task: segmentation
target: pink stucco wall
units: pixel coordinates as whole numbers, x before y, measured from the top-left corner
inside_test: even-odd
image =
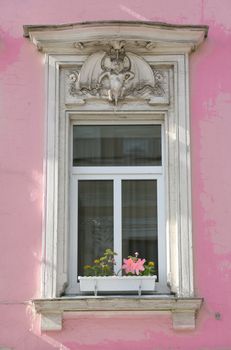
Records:
[[[219,350],[231,350],[231,170],[230,152],[231,148],[231,4],[230,0],[67,0],[0,0],[0,229],[0,346],[6,346],[19,350],[49,350],[53,349],[76,350],[131,350]],[[37,319],[26,302],[39,295],[41,255],[43,153],[45,100],[44,91],[44,64],[43,57],[28,40],[22,37],[22,24],[56,24],[92,20],[113,20],[146,20],[185,24],[206,24],[210,26],[209,37],[199,50],[191,56],[190,68],[192,155],[193,203],[193,237],[196,292],[206,300],[198,317],[196,330],[189,332],[177,332],[172,330],[170,317],[163,315],[149,316],[142,314],[135,316],[100,316],[74,315],[65,319],[62,332],[40,333]],[[220,312],[220,320],[215,319],[215,312]]]

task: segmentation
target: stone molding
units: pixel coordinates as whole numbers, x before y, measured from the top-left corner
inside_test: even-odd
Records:
[[[94,312],[95,315],[99,315],[103,313],[112,311],[116,315],[117,312],[123,315],[130,312],[145,312],[145,314],[151,314],[159,312],[167,312],[172,314],[173,330],[191,330],[195,329],[195,321],[197,313],[201,307],[203,299],[199,298],[177,298],[170,296],[151,296],[141,297],[123,296],[117,297],[113,296],[103,297],[85,297],[77,296],[79,297],[65,298],[67,297],[51,299],[37,299],[32,301],[33,306],[37,312],[41,314],[41,330],[43,331],[62,330],[62,325],[63,315],[72,312]]]
[[[30,38],[40,51],[54,54],[63,53],[73,54],[86,52],[87,53],[95,51],[94,46],[103,46],[112,40],[121,40],[126,41],[126,47],[132,50],[135,48],[139,51],[148,53],[152,52],[159,53],[175,53],[190,52],[196,49],[203,41],[206,37],[208,32],[208,26],[202,25],[173,25],[165,23],[152,22],[122,21],[107,21],[97,22],[98,21],[61,25],[46,25],[42,26],[30,25],[24,25],[24,36]]]

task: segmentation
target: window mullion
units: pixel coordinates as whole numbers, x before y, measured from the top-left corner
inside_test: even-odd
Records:
[[[115,268],[115,272],[121,274],[122,251],[122,234],[121,203],[121,178],[115,176],[114,181],[114,250],[118,255],[115,256],[115,261],[116,263]]]
[[[78,268],[77,264],[78,240],[78,189],[78,180],[76,176],[72,176],[71,178],[70,191],[70,199],[72,211],[71,209],[70,214],[70,245],[69,270],[69,283],[67,292],[72,293],[76,293],[77,289],[77,274]]]
[[[165,292],[166,288],[166,286],[165,288],[167,276],[166,275],[167,264],[166,259],[166,242],[165,215],[164,194],[164,178],[165,177],[161,176],[158,178],[157,185],[157,194],[158,226],[158,255],[159,265],[158,263],[159,269],[159,291],[161,292]]]

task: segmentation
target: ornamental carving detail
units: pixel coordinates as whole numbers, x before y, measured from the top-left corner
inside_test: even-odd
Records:
[[[167,93],[165,88],[166,82],[166,75],[161,70],[155,69],[149,65],[145,59],[139,56],[134,53],[125,51],[123,42],[114,42],[108,51],[99,51],[90,55],[79,69],[75,69],[68,73],[68,84],[69,96],[78,98],[83,104],[87,98],[99,98],[108,100],[109,103],[116,105],[121,101],[127,99],[144,99],[151,103],[154,97],[166,97]]]

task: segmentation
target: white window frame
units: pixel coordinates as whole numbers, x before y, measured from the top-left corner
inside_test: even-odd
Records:
[[[47,80],[47,104],[46,137],[44,171],[45,176],[44,199],[43,260],[41,298],[33,301],[36,310],[42,314],[42,330],[60,330],[62,326],[62,315],[64,311],[121,310],[126,303],[126,310],[137,311],[167,311],[172,313],[173,325],[174,329],[195,329],[195,316],[201,305],[202,299],[195,296],[193,276],[192,227],[191,202],[190,132],[189,105],[189,54],[199,46],[207,36],[209,26],[175,25],[147,22],[134,22],[108,21],[54,26],[24,26],[24,36],[29,37],[39,50],[46,54]],[[165,121],[165,192],[167,276],[167,282],[174,296],[148,299],[113,299],[89,300],[73,298],[59,299],[68,284],[68,255],[69,205],[69,136],[71,122],[75,119],[102,122],[107,115],[117,123],[131,115],[139,120],[145,116],[146,121],[154,118]],[[96,52],[99,42],[108,43],[114,40],[124,41],[135,49],[140,56],[145,51],[145,60],[150,63],[171,67],[170,86],[170,100],[163,105],[153,104],[147,106],[136,104],[135,108],[126,105],[124,110],[120,109],[114,110],[109,104],[97,107],[93,104],[84,106],[84,101],[79,101],[83,105],[64,106],[62,68],[72,67],[78,64],[82,65],[90,53]]]
[[[66,294],[80,294],[79,283],[77,283],[77,274],[78,268],[77,264],[78,240],[78,216],[77,218],[78,206],[77,200],[78,192],[78,180],[113,180],[114,214],[114,249],[118,254],[115,258],[117,268],[121,268],[122,257],[121,253],[122,249],[122,229],[121,206],[122,202],[121,197],[121,184],[123,180],[157,180],[157,206],[158,228],[158,264],[159,268],[158,272],[159,278],[156,284],[156,289],[158,293],[169,293],[169,289],[167,286],[166,248],[166,231],[165,208],[165,182],[164,178],[165,158],[165,146],[164,137],[165,133],[163,121],[146,121],[144,117],[141,121],[133,120],[132,115],[129,121],[123,122],[115,122],[113,125],[161,125],[161,154],[162,162],[161,166],[111,166],[85,167],[72,166],[72,161],[73,157],[72,153],[73,125],[112,125],[112,120],[105,121],[100,123],[84,122],[73,122],[71,126],[70,147],[71,160],[70,167],[70,208],[69,212],[70,218],[70,225],[69,230],[70,234],[69,249],[68,285],[66,290]]]
[[[47,55],[48,79],[49,83],[48,98],[47,139],[46,170],[46,195],[45,200],[46,213],[44,223],[44,249],[42,287],[42,296],[46,298],[55,297],[63,294],[68,282],[68,213],[69,209],[68,199],[69,187],[68,183],[69,175],[69,137],[71,121],[76,120],[84,122],[88,120],[92,122],[99,123],[106,120],[117,123],[132,115],[134,119],[138,121],[144,118],[147,122],[154,119],[164,121],[165,125],[165,138],[166,180],[165,184],[166,200],[166,243],[167,265],[167,283],[172,293],[180,297],[194,297],[192,249],[191,187],[190,146],[190,132],[188,94],[188,54],[168,55],[152,55],[152,62],[159,62],[173,67],[174,76],[173,93],[175,97],[174,105],[169,108],[143,112],[131,110],[114,113],[98,111],[59,110],[60,100],[56,98],[59,96],[60,72],[62,68],[76,63],[76,56],[68,55]]]

